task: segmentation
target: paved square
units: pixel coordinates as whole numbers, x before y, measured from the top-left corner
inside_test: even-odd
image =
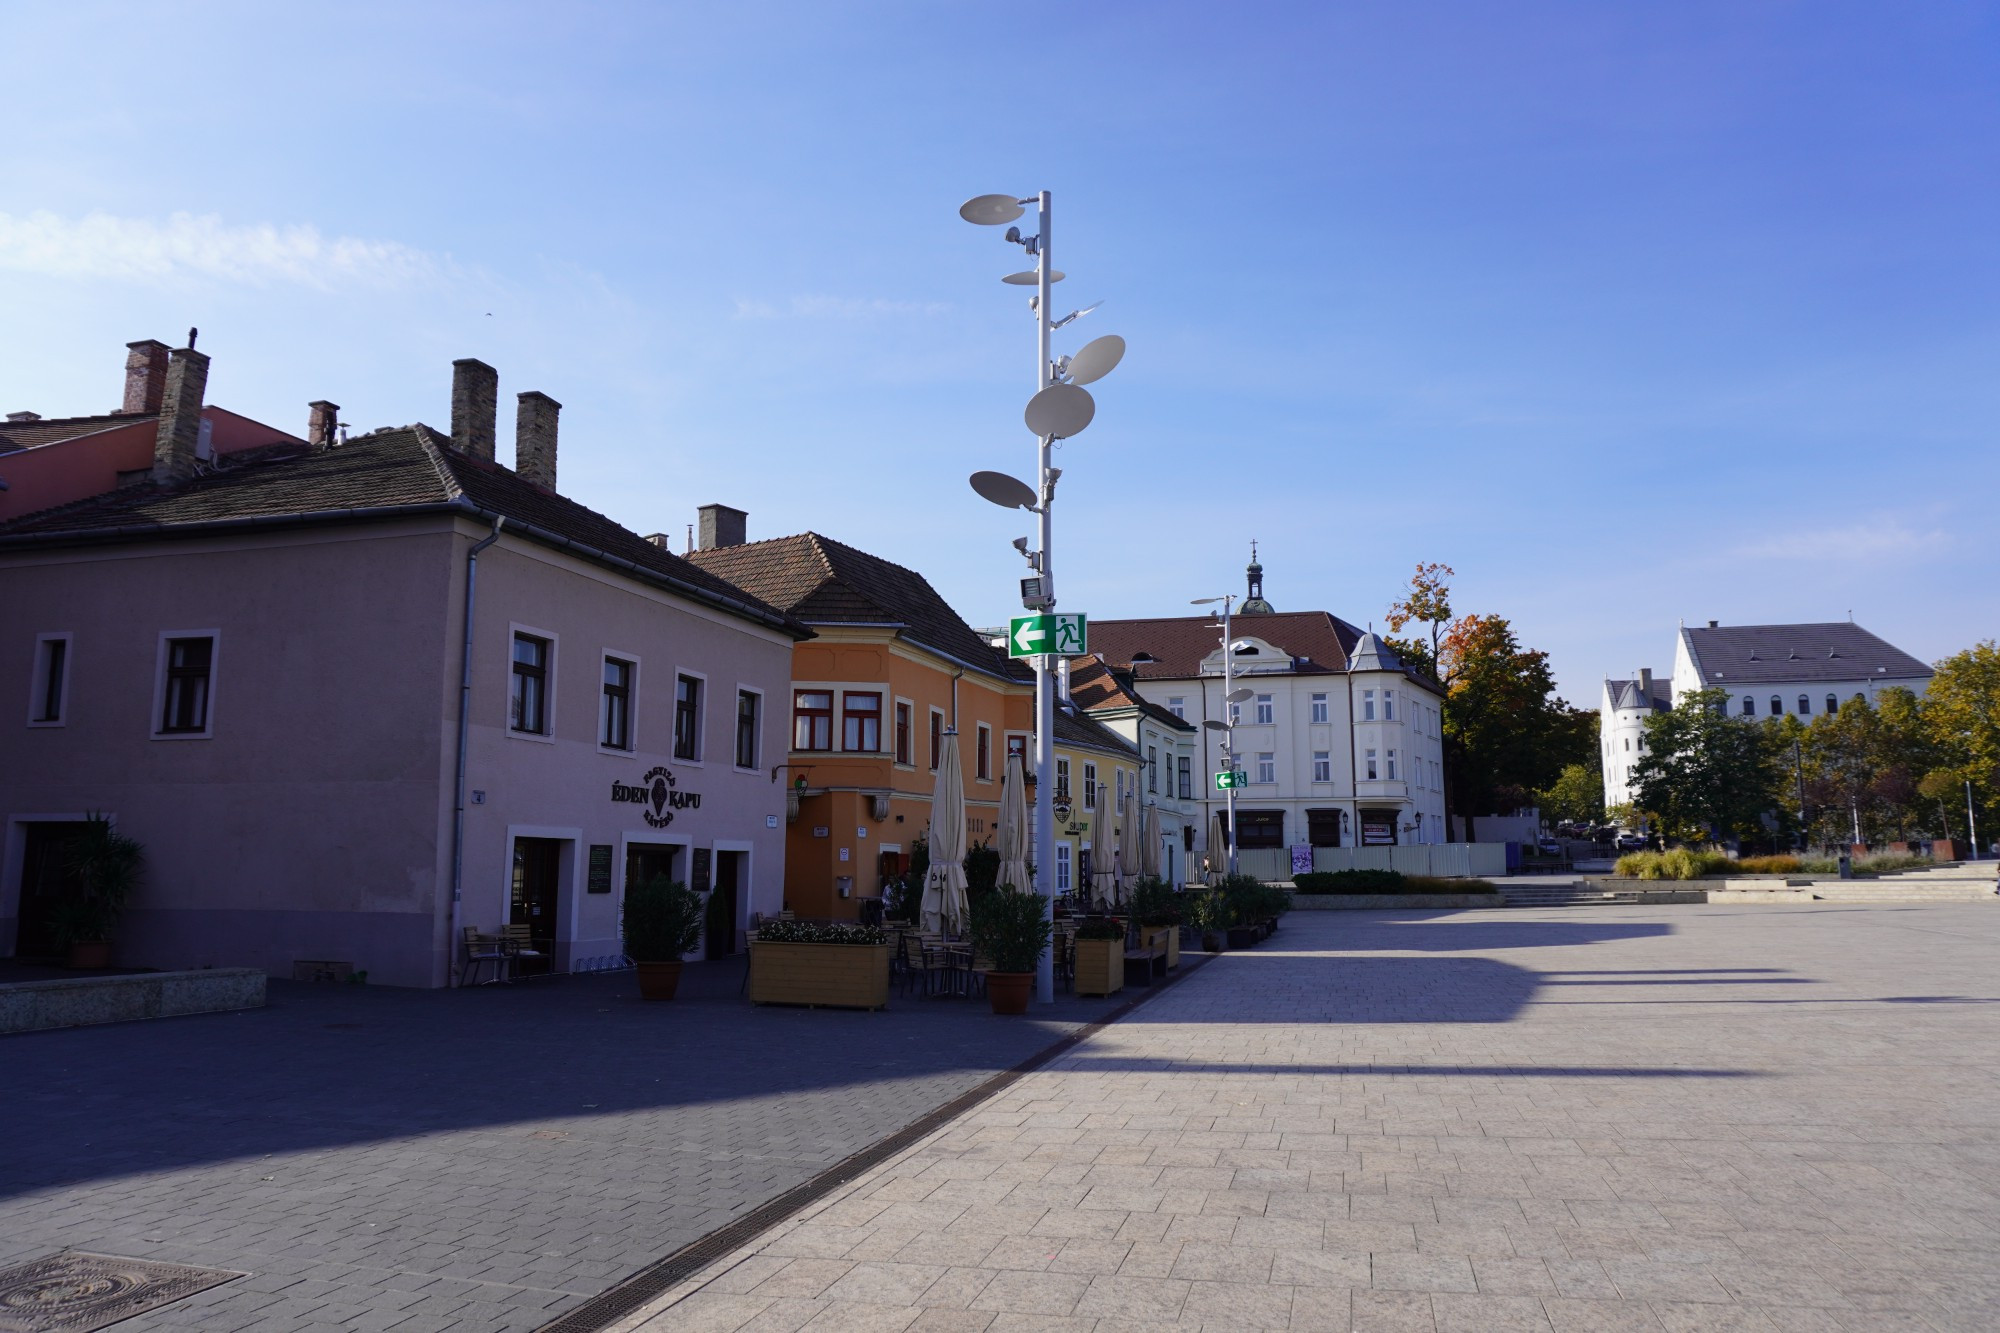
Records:
[[[1258,951],[1230,955],[628,1321],[647,1330],[1022,1329],[1118,1331],[1144,1328],[1815,1333],[1820,1330],[1991,1330],[2000,1326],[2000,903],[1906,907],[1690,906],[1455,913],[1297,913]]]

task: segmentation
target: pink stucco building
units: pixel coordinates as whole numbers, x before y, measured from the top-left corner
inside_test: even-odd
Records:
[[[792,645],[810,630],[731,585],[555,492],[557,403],[541,393],[520,394],[516,468],[494,462],[495,372],[470,360],[456,365],[450,437],[420,424],[327,444],[246,451],[198,475],[189,467],[193,426],[175,429],[170,393],[150,481],[0,525],[0,697],[21,711],[0,724],[0,953],[45,953],[48,904],[66,890],[61,844],[86,812],[103,811],[147,847],[148,877],[115,940],[119,963],[170,968],[252,964],[282,976],[332,961],[389,984],[438,987],[459,979],[461,929],[522,925],[556,971],[618,959],[618,909],[628,880],[663,872],[721,896],[704,952],[734,951],[752,914],[780,908],[785,794],[769,771],[783,756]]]

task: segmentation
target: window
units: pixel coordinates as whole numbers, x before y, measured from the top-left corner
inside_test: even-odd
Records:
[[[608,655],[603,661],[602,685],[600,704],[600,746],[620,750],[632,750],[632,689],[634,662]]]
[[[66,633],[43,635],[37,639],[31,690],[29,722],[34,726],[63,725],[67,678],[68,650],[71,636]]]
[[[677,676],[676,687],[674,741],[674,758],[686,761],[700,761],[700,711],[702,682],[696,677],[682,674]]]
[[[1125,770],[1118,768],[1114,770],[1115,789],[1114,810],[1122,809],[1125,796]]]
[[[929,743],[929,769],[934,772],[939,768],[942,752],[943,714],[934,708],[930,714]]]
[[[1177,718],[1185,720],[1185,698],[1176,696],[1168,699],[1167,708]]]
[[[761,695],[751,690],[739,690],[736,726],[735,761],[739,768],[757,768],[759,760],[759,743]]]
[[[1375,700],[1376,692],[1372,689],[1363,690],[1362,719],[1371,721],[1376,719],[1376,704]]]
[[[795,691],[793,749],[801,751],[830,751],[832,747],[832,726],[833,696],[831,691]]]
[[[1068,800],[1070,792],[1070,761],[1065,758],[1057,758],[1056,763],[1056,794],[1059,799]]]
[[[1393,781],[1398,779],[1397,752],[1394,748],[1386,750],[1386,779]]]
[[[1365,777],[1369,780],[1378,780],[1377,750],[1370,748],[1365,751]]]
[[[872,692],[844,692],[843,697],[843,727],[842,750],[854,752],[879,752],[880,746],[881,694]]]
[[[1799,716],[1805,716],[1810,715],[1811,709],[1811,703],[1808,695],[1802,693],[1798,698],[1798,706],[1797,711]]]
[[[1384,720],[1395,720],[1395,714],[1394,691],[1386,688],[1383,692],[1383,714]]]
[[[548,639],[517,632],[513,642],[512,692],[510,703],[510,728],[514,731],[538,735],[547,733],[547,682],[551,643]],[[163,730],[174,730],[171,726],[163,725]]]
[[[1240,724],[1242,715],[1240,703],[1230,702],[1228,706],[1228,719],[1231,725]]]
[[[1770,699],[1770,715],[1777,716],[1781,714],[1783,710],[1782,698],[1774,694]]]
[[[1159,790],[1158,773],[1158,754],[1157,747],[1149,746],[1147,750],[1147,789],[1150,794],[1157,794]]]
[[[1190,756],[1181,756],[1178,760],[1178,796],[1183,799],[1192,799],[1192,769]]]
[[[1755,715],[1755,701],[1753,697],[1745,696],[1741,702],[1741,714],[1747,717]]]
[[[1084,767],[1084,806],[1088,809],[1096,809],[1097,801],[1097,772],[1095,763],[1085,762]]]
[[[1332,781],[1331,766],[1331,756],[1329,751],[1322,750],[1313,752],[1313,782],[1328,782]]]
[[[1324,724],[1330,722],[1328,699],[1327,693],[1313,693],[1310,697],[1310,722],[1318,724]]]
[[[1256,757],[1256,781],[1262,784],[1276,783],[1275,769],[1275,756],[1273,752],[1259,752]]]
[[[1258,694],[1255,699],[1255,717],[1258,724],[1272,724],[1274,720],[1274,705],[1273,696],[1268,694]]]
[[[1631,748],[1631,739],[1628,737],[1622,739],[1622,747],[1624,751],[1629,752]]]
[[[1020,734],[1009,734],[1005,740],[1005,751],[1008,756],[1020,755],[1023,761],[1025,771],[1028,759],[1028,737]]]
[[[1825,711],[1829,714],[1833,714],[1837,713],[1839,705],[1838,700],[1836,695],[1829,693],[1825,698]]]
[[[976,726],[976,764],[975,773],[977,779],[990,781],[992,776],[991,756],[991,729],[983,723]]]
[[[912,762],[912,728],[911,705],[905,702],[897,702],[894,707],[894,725],[895,763],[909,766]]]
[[[1071,892],[1073,883],[1072,866],[1073,847],[1068,841],[1060,841],[1055,844],[1056,857],[1055,866],[1055,890],[1060,894]]]

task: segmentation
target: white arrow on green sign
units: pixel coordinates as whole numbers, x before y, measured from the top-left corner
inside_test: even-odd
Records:
[[[1215,788],[1219,790],[1237,789],[1246,785],[1244,772],[1238,771],[1220,771],[1213,775]]]
[[[1026,657],[1046,654],[1075,655],[1087,652],[1087,616],[1081,613],[1044,613],[1013,618],[1009,624],[1008,649],[1010,657]]]

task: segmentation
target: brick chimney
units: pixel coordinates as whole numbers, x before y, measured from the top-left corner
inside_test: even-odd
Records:
[[[528,391],[518,395],[515,472],[526,481],[551,491],[556,489],[558,416],[561,404],[541,391]]]
[[[708,550],[746,544],[747,512],[721,504],[709,504],[698,508],[699,531],[697,549]]]
[[[1642,696],[1645,702],[1650,705],[1652,701],[1652,670],[1647,667],[1642,667],[1637,670],[1637,678]]]
[[[127,344],[128,354],[125,371],[125,388],[120,414],[150,414],[160,412],[166,389],[170,350],[167,344],[156,340],[142,340]]]
[[[310,412],[307,442],[317,447],[328,447],[335,443],[338,423],[339,405],[323,400],[318,400],[309,404]]]
[[[497,373],[494,368],[476,359],[467,358],[454,361],[451,411],[453,444],[456,448],[469,456],[490,462],[495,460],[497,404]]]
[[[174,351],[164,381],[151,477],[154,482],[165,484],[181,481],[193,475],[201,428],[203,397],[210,358],[188,347]]]

